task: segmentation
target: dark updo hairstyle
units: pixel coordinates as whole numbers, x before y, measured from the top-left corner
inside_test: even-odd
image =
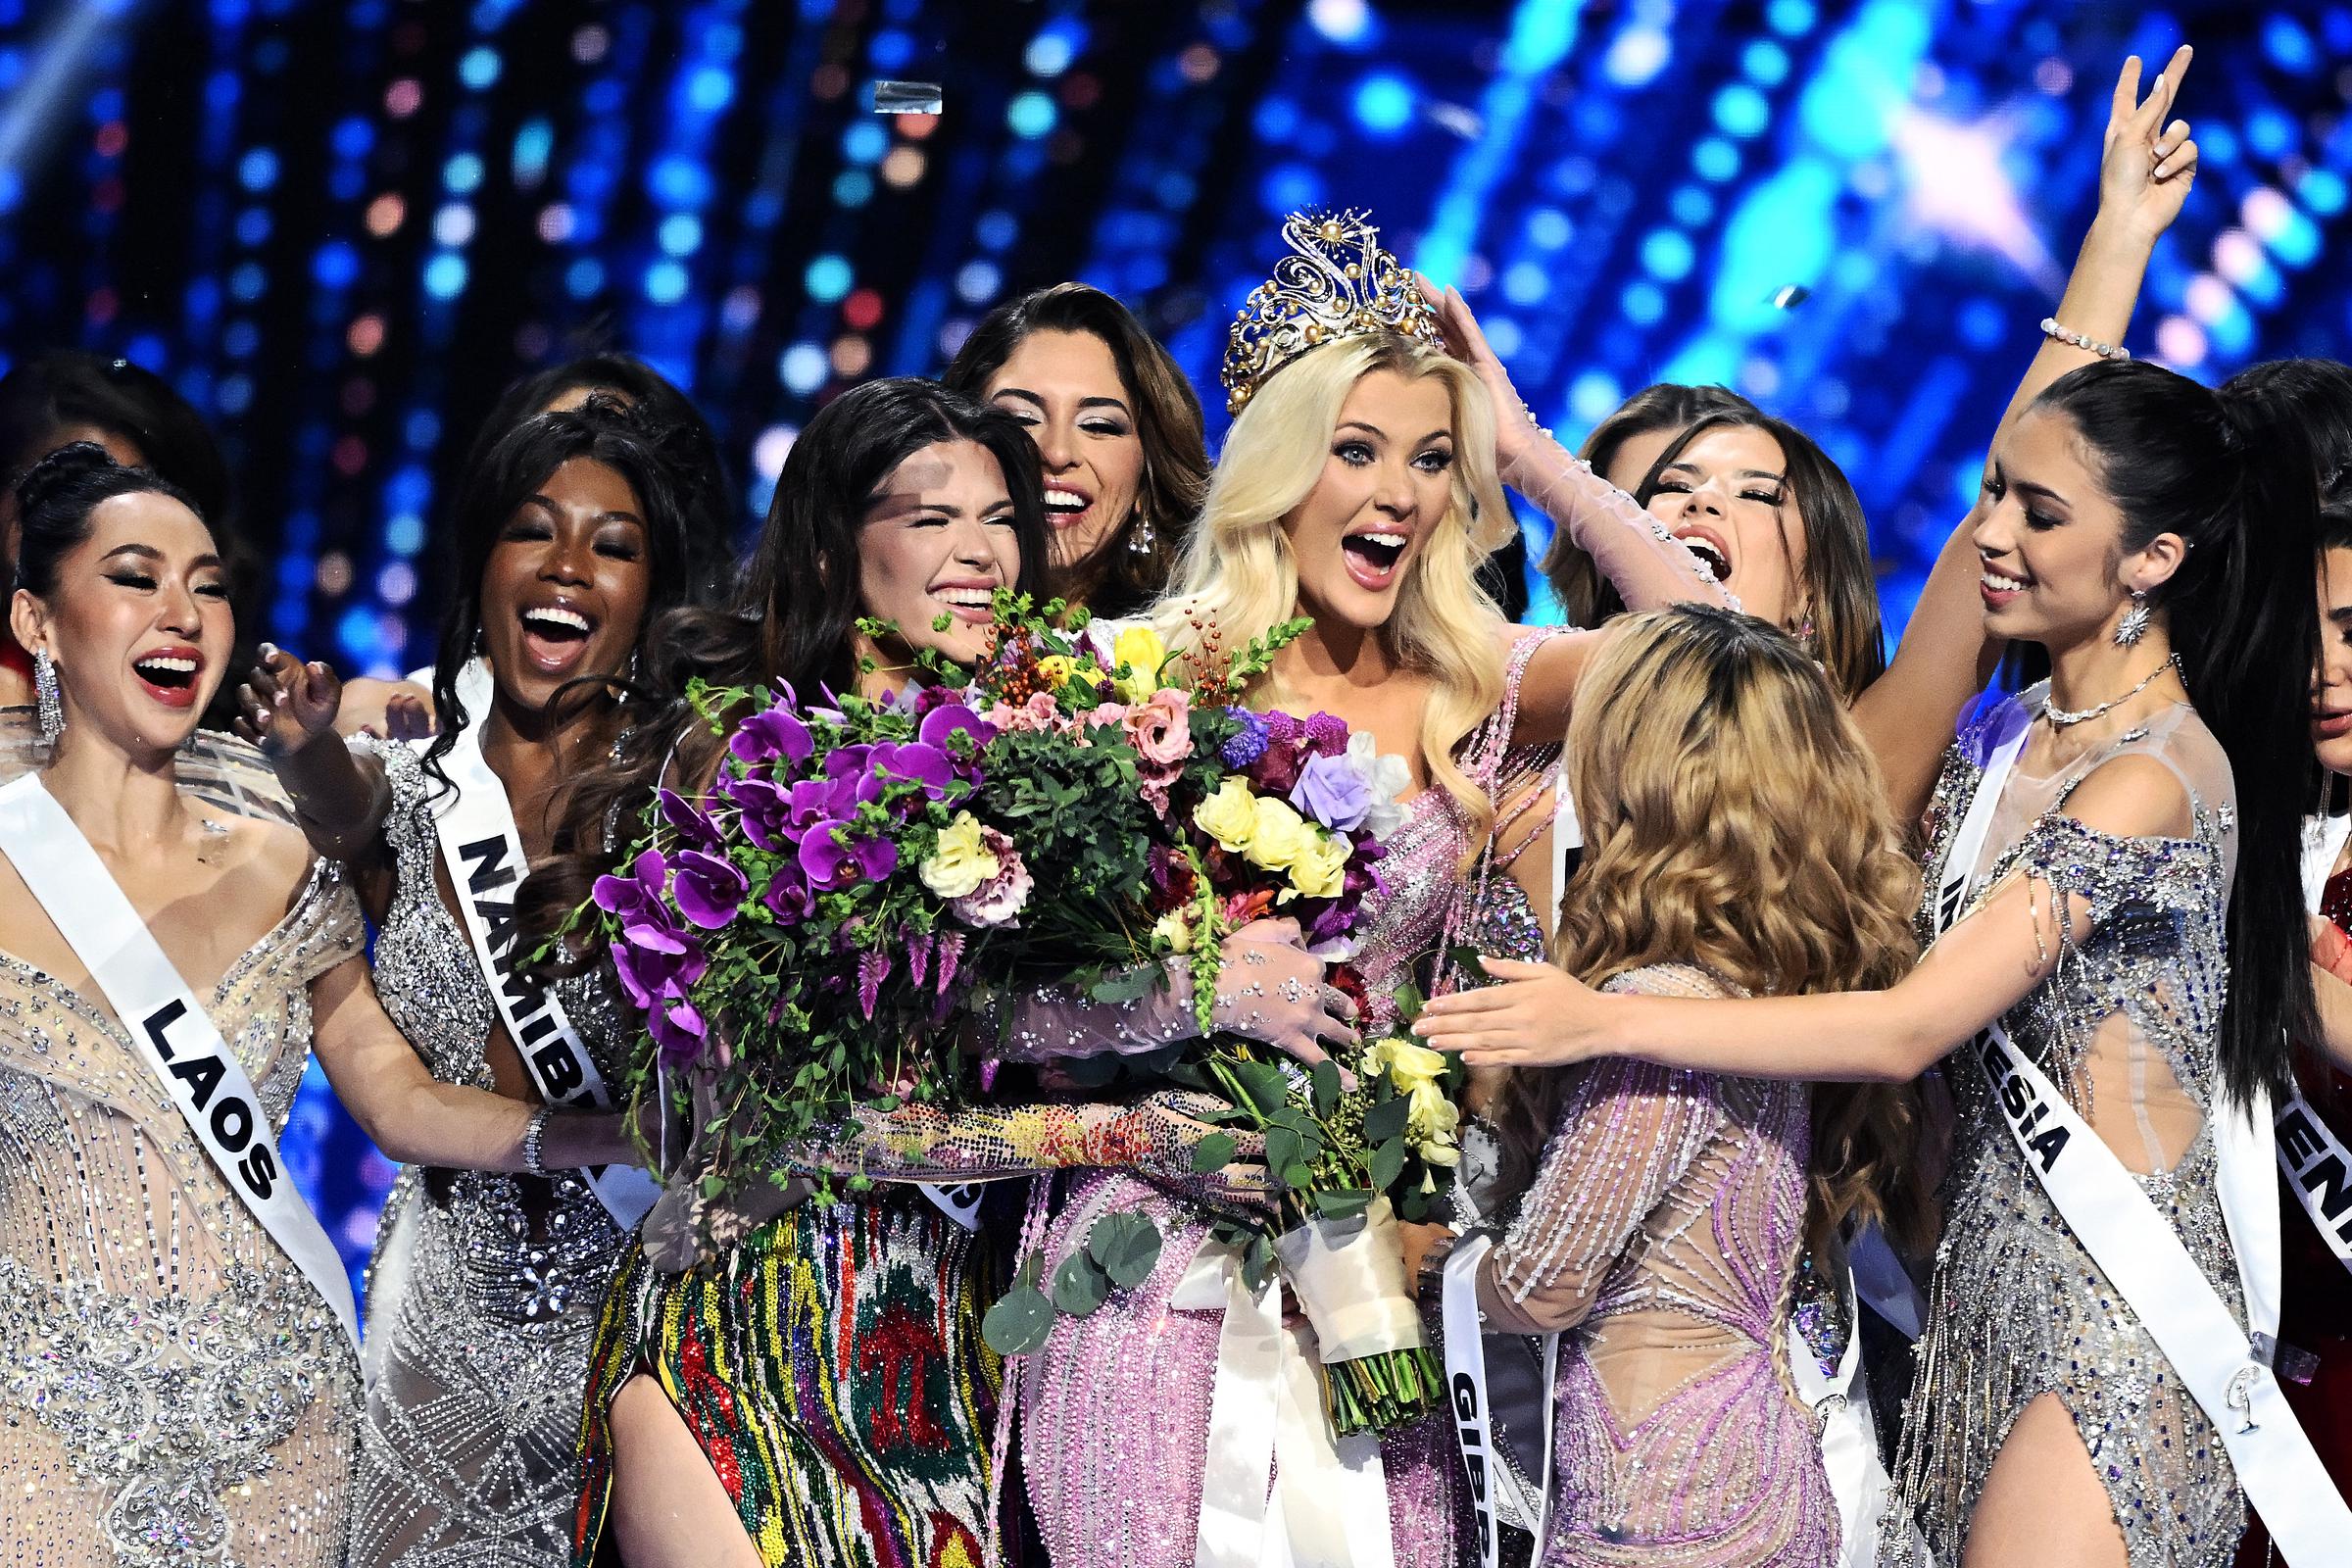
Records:
[[[2230,972],[2218,1051],[2223,1079],[2241,1098],[2262,1085],[2277,1095],[2287,1089],[2288,1038],[2317,1039],[2300,873],[2302,816],[2310,760],[2308,689],[2320,643],[2313,582],[2318,564],[2318,511],[2311,452],[2298,420],[2272,418],[2256,400],[2215,391],[2144,361],[2098,362],[2068,372],[2039,395],[2034,407],[2066,416],[2090,454],[2103,488],[2123,515],[2122,551],[2134,553],[2168,532],[2188,546],[2177,571],[2147,595],[2148,608],[2162,614],[2195,710],[2228,754],[2236,797],[2238,845],[2226,927]]]
[[[12,586],[45,599],[55,590],[60,563],[91,536],[93,510],[108,500],[128,494],[155,493],[178,502],[203,520],[203,511],[187,493],[148,467],[119,466],[101,445],[76,441],[41,456],[12,488],[20,515],[20,537]]]
[[[1578,455],[1597,473],[1605,475],[1628,441],[1664,431],[1681,431],[1709,415],[1728,414],[1761,416],[1762,411],[1747,399],[1722,386],[1655,383],[1631,396],[1592,430]],[[1564,532],[1557,532],[1539,566],[1574,627],[1597,627],[1625,608],[1588,554],[1572,545]]]
[[[126,360],[106,360],[81,351],[61,351],[26,360],[0,378],[0,470],[11,487],[69,431],[92,429],[114,436],[135,449],[145,467],[169,481],[215,530],[218,541],[232,494],[226,464],[202,416],[161,377]]]
[[[720,597],[732,572],[734,540],[740,527],[732,479],[715,436],[697,405],[677,386],[633,354],[600,350],[516,379],[507,387],[478,430],[466,460],[466,470],[476,469],[505,433],[572,391],[606,392],[637,413],[642,428],[665,449],[686,524],[688,577],[697,602]]]
[[[1108,348],[1134,412],[1145,462],[1135,511],[1110,532],[1089,560],[1055,572],[1052,591],[1104,617],[1133,614],[1162,592],[1198,516],[1210,475],[1199,397],[1169,353],[1117,299],[1087,284],[1066,281],[1029,294],[992,310],[966,339],[942,378],[948,387],[976,402],[988,399],[988,383],[1034,331],[1085,332]],[[1152,542],[1141,551],[1133,547],[1147,520]],[[1033,447],[1029,466],[1039,466]]]
[[[511,519],[565,462],[581,458],[613,471],[636,496],[648,545],[649,596],[640,638],[663,612],[693,601],[694,528],[682,506],[680,481],[660,429],[649,424],[638,411],[613,399],[596,396],[578,410],[527,416],[486,445],[478,444],[457,487],[454,511],[456,572],[443,621],[432,684],[439,729],[424,758],[424,767],[446,783],[440,763],[470,717],[459,696],[459,675],[478,651],[482,622],[481,588],[488,562]],[[607,687],[608,682],[588,677],[557,695],[561,703]]]
[[[702,787],[715,769],[721,740],[685,701],[689,681],[743,688],[788,684],[807,701],[856,684],[860,542],[868,507],[901,462],[929,445],[965,439],[983,447],[1000,466],[1008,488],[1020,560],[1016,591],[1043,596],[1047,538],[1036,448],[1016,420],[925,378],[884,378],[853,387],[816,414],[799,435],[785,461],[761,533],[730,602],[721,609],[682,608],[654,625],[630,698],[628,747],[612,765],[585,775],[564,805],[552,855],[516,893],[517,919],[540,938],[550,935],[610,866],[617,847],[608,837],[622,815],[642,809],[664,779],[688,791]]]
[[[2264,422],[2292,422],[2298,425],[2311,451],[2316,485],[2324,502],[2352,497],[2352,367],[2330,360],[2305,358],[2268,362],[2246,368],[2224,384],[2222,394],[2247,402]]]

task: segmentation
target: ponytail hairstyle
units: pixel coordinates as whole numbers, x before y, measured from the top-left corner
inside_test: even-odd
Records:
[[[2261,412],[2265,422],[2292,422],[2299,426],[2311,449],[2315,481],[2323,502],[2352,499],[2352,367],[2328,359],[2304,358],[2261,363],[2244,368],[2222,385],[2222,396],[2240,400]]]
[[[1034,443],[1011,415],[986,408],[929,379],[903,377],[868,381],[844,393],[809,420],[787,455],[761,534],[729,602],[721,608],[683,607],[663,616],[650,631],[628,710],[628,746],[612,763],[582,778],[563,806],[551,856],[516,892],[517,920],[536,939],[551,936],[626,843],[612,843],[618,823],[644,808],[664,781],[690,794],[708,785],[724,740],[685,700],[691,680],[726,687],[790,686],[806,701],[855,688],[857,623],[865,612],[858,590],[862,531],[868,503],[900,464],[928,445],[958,440],[977,443],[997,462],[1008,488],[1020,560],[1014,590],[1043,598],[1048,550],[1040,466]]]
[[[56,589],[59,568],[64,559],[91,537],[93,511],[104,502],[122,495],[155,493],[176,501],[204,521],[204,514],[188,493],[148,467],[120,466],[102,446],[85,441],[70,443],[42,456],[16,481],[14,492],[20,514],[20,532],[12,585],[46,602]]]
[[[1631,396],[1592,429],[1577,455],[1605,479],[1626,443],[1646,435],[1682,431],[1704,417],[1721,413],[1759,417],[1763,412],[1749,400],[1723,386],[1655,383]],[[1575,546],[1563,532],[1556,532],[1539,565],[1573,626],[1592,628],[1623,612],[1625,606],[1590,556]],[[1644,478],[1637,476],[1631,489],[1638,490]],[[1647,478],[1654,483],[1656,464]]]
[[[2289,1088],[2289,1038],[2316,1038],[2316,1008],[2309,975],[2300,867],[2302,816],[2310,765],[2308,688],[2320,648],[2314,583],[2318,563],[2318,511],[2311,447],[2297,419],[2274,417],[2256,398],[2219,393],[2144,361],[2099,362],[2064,374],[2040,395],[2035,405],[2069,418],[2091,455],[2102,486],[2123,515],[2122,551],[2133,553],[2168,531],[2189,547],[2178,570],[2146,595],[2150,612],[2163,616],[2194,709],[2228,755],[2236,798],[2239,839],[2226,923],[2230,976],[2217,1050],[2223,1082],[2241,1101],[2259,1087],[2280,1096]]]

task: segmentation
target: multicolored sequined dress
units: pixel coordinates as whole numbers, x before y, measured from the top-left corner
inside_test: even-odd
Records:
[[[26,1568],[339,1568],[343,1562],[359,1381],[356,1352],[328,1307],[230,1189],[107,1006],[24,962],[0,953],[0,1558]],[[272,1128],[282,1129],[310,1054],[312,981],[364,951],[359,906],[331,862],[316,862],[288,912],[227,969],[206,999],[210,1016],[252,1079]],[[189,761],[210,807],[248,796],[284,808],[265,765],[241,743],[206,736]],[[0,777],[13,776],[29,759],[0,734]]]
[[[568,1561],[579,1478],[575,1455],[589,1349],[605,1295],[630,1240],[577,1175],[530,1176],[409,1168],[399,1176],[383,1213],[368,1278],[366,1342],[367,1404],[353,1499],[352,1568],[558,1568]],[[410,746],[374,746],[393,797],[383,832],[395,882],[373,955],[382,1004],[438,1080],[492,1089],[486,1055],[497,1010],[471,947],[436,887],[439,845],[431,808],[433,785]],[[556,994],[602,1073],[616,1080],[623,1030],[599,975],[560,980]]]
[[[1480,1264],[1480,1304],[1493,1332],[1564,1332],[1555,1384],[1552,1510],[1539,1561],[1556,1568],[1815,1568],[1838,1561],[1840,1529],[1814,1420],[1785,1368],[1786,1328],[1805,1221],[1809,1097],[1804,1085],[1676,1070],[1628,1057],[1577,1066],[1537,1173],[1504,1237]],[[1615,978],[1605,990],[1666,996],[1716,997],[1739,994],[1701,969],[1656,964]]]
[[[1023,1391],[1021,1453],[1029,1494],[1054,1568],[1183,1568],[1195,1561],[1222,1313],[1174,1309],[1169,1300],[1207,1234],[1211,1216],[1200,1207],[1125,1172],[1089,1170],[1073,1178],[1047,1235],[1049,1263],[1068,1254],[1102,1214],[1119,1209],[1148,1213],[1164,1239],[1159,1262],[1150,1279],[1085,1317],[1059,1316],[1045,1347],[1027,1361]],[[1376,1004],[1370,1024],[1387,1024],[1387,996],[1410,974],[1429,979],[1427,959],[1452,940],[1477,942],[1488,954],[1542,958],[1544,934],[1525,895],[1494,858],[1466,880],[1459,867],[1474,847],[1462,808],[1447,792],[1432,788],[1413,798],[1381,868],[1386,891],[1357,962]],[[1396,1563],[1405,1568],[1454,1568],[1460,1481],[1449,1421],[1438,1416],[1387,1435],[1382,1444]],[[1465,772],[1503,808],[1494,837],[1507,840],[1517,819],[1535,807],[1556,760],[1556,749],[1512,749],[1520,680],[1544,632],[1519,637],[1508,663],[1504,704],[1460,749]]]
[[[2180,704],[2047,777],[2012,771],[1979,858],[1969,912],[2013,876],[2034,884],[2037,927],[2059,956],[2055,970],[2004,1018],[2016,1047],[2031,1055],[2133,1175],[2232,1311],[2243,1317],[2241,1290],[2215,1185],[2217,1152],[2204,1123],[2219,1085],[2216,1044],[2229,976],[2224,932],[2236,834],[2230,761],[2194,710]],[[1909,1507],[1939,1562],[1960,1561],[1970,1513],[2014,1421],[2036,1396],[2054,1394],[2072,1415],[2124,1536],[2132,1568],[2217,1568],[2230,1561],[2246,1519],[2232,1468],[2214,1427],[2133,1312],[2072,1234],[1995,1113],[1982,1063],[1964,1050],[1948,1060],[1960,1118],[1918,1376],[1907,1405],[1890,1509]],[[2065,814],[2070,794],[2101,763],[2126,755],[2157,762],[2185,792],[2193,827],[2186,837],[2113,837]],[[2048,696],[2039,686],[1964,733],[1948,758],[1927,819],[1929,907],[1922,910],[1923,937],[1932,935],[1932,900],[1996,741],[2038,714]],[[2065,939],[2062,900],[2085,901],[2089,931],[2079,941]],[[1883,1531],[1881,1562],[1902,1564],[1907,1556],[1893,1531]]]

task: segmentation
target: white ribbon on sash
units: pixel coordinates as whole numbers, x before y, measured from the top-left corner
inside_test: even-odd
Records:
[[[1316,1368],[1321,1358],[1311,1330],[1284,1325],[1278,1276],[1253,1293],[1248,1285],[1241,1251],[1213,1239],[1202,1244],[1171,1297],[1172,1309],[1224,1312],[1212,1395],[1195,1568],[1390,1568],[1394,1555],[1385,1475],[1377,1439],[1369,1433],[1334,1440]]]
[[[555,991],[517,971],[519,937],[513,910],[513,891],[530,868],[505,789],[483,756],[478,722],[460,730],[441,764],[454,789],[434,802],[435,828],[466,935],[501,1020],[542,1101],[553,1107],[605,1111],[614,1108],[614,1098]],[[651,1173],[633,1166],[612,1165],[580,1172],[620,1229],[634,1231],[661,1193]]]
[[[356,1348],[357,1315],[348,1276],[333,1243],[289,1178],[256,1088],[207,1013],[70,815],[46,793],[37,774],[24,774],[0,790],[0,852],[6,855],[112,1006],[135,1052],[143,1058],[229,1187],[321,1297]]]
[[[1848,1270],[1845,1315],[1851,1325],[1836,1374],[1824,1374],[1819,1359],[1792,1318],[1787,1329],[1787,1354],[1797,1394],[1822,1421],[1821,1446],[1825,1470],[1839,1516],[1840,1549],[1835,1568],[1873,1568],[1878,1559],[1878,1526],[1891,1483],[1882,1461],[1869,1393],[1859,1317],[1859,1292],[1851,1285],[1860,1263]],[[1933,1568],[1934,1557],[1914,1525],[1905,1520],[1903,1527],[1911,1537],[1911,1556],[1924,1568]],[[1857,1238],[1857,1244],[1875,1239],[1881,1250],[1886,1246],[1874,1227]],[[1918,1331],[1883,1310],[1888,1321],[1916,1338]],[[1887,1252],[1886,1262],[1900,1270]]]
[[[1540,1473],[1527,1485],[1495,1444],[1483,1326],[1478,1305],[1478,1268],[1493,1246],[1490,1236],[1475,1233],[1462,1237],[1446,1261],[1442,1289],[1442,1325],[1447,1388],[1459,1451],[1468,1480],[1479,1557],[1484,1568],[1498,1568],[1501,1524],[1528,1532],[1537,1542],[1536,1556],[1543,1558],[1551,1486],[1553,1398],[1560,1335],[1542,1334],[1543,1391]]]
[[[2286,1402],[2268,1361],[2275,1350],[2280,1279],[2279,1211],[2272,1188],[2268,1096],[2259,1092],[2250,1105],[2221,1095],[2208,1114],[2217,1155],[2217,1186],[2246,1302],[2248,1324],[2242,1327],[2131,1173],[1995,1020],[1972,1045],[1991,1086],[1990,1101],[2067,1225],[2135,1313],[2218,1431],[2245,1495],[2262,1516],[2283,1560],[2298,1568],[2340,1562],[2352,1534],[2352,1516]],[[2027,736],[2023,719],[1989,760],[1947,859],[1935,913],[1938,935],[1956,923],[1998,799]]]
[[[2327,1245],[2347,1269],[2352,1269],[2352,1153],[2300,1094],[2293,1094],[2278,1108],[2275,1123],[2278,1161],[2290,1188]],[[2306,820],[2302,871],[2308,910],[2320,913],[2327,883],[2352,830],[2352,815],[2324,815]]]

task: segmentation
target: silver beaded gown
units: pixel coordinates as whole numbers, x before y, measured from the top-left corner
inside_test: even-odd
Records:
[[[338,1568],[343,1559],[359,1381],[356,1354],[325,1303],[230,1189],[102,1003],[12,956],[0,954],[0,1560],[29,1568]],[[209,1014],[253,1081],[271,1126],[281,1132],[311,1052],[311,982],[364,950],[358,903],[332,863],[318,861],[285,915],[230,966],[207,999]],[[285,807],[258,755],[236,741],[204,734],[183,755],[181,787],[215,809],[282,819]],[[0,715],[0,780],[42,760],[17,710]]]
[[[582,1180],[411,1168],[402,1171],[387,1201],[368,1277],[366,1331],[367,1392],[353,1507],[352,1568],[537,1568],[567,1563],[579,1477],[575,1455],[588,1351],[605,1293],[628,1239]],[[386,1010],[441,1081],[490,1088],[485,1053],[497,1014],[467,938],[444,904],[435,882],[438,848],[430,802],[435,786],[408,746],[371,747],[383,760],[393,799],[384,829],[396,882],[374,951],[376,983]],[[618,1076],[622,1031],[602,983],[592,974],[559,982],[556,993],[607,1079]]]
[[[2228,758],[2193,710],[2180,704],[2048,777],[2012,771],[1979,858],[1970,910],[2013,876],[2034,883],[2037,927],[2059,964],[2004,1020],[2017,1048],[2032,1056],[2134,1176],[2241,1322],[2242,1294],[2216,1189],[2216,1152],[2205,1122],[2219,1086],[2217,1042],[2229,973],[2223,934],[2235,850],[2234,795]],[[2134,1313],[2081,1246],[2016,1150],[1974,1052],[1946,1059],[1960,1114],[1927,1328],[1904,1419],[1888,1523],[1907,1504],[1940,1563],[1959,1563],[1968,1520],[2003,1440],[2033,1397],[2054,1393],[2071,1414],[2121,1527],[2132,1568],[2220,1568],[2232,1560],[2245,1521],[2232,1468],[2214,1427]],[[2112,837],[2064,814],[2069,796],[2099,764],[2125,755],[2155,760],[2185,790],[2194,825],[2187,837]],[[2040,686],[1965,732],[1948,757],[1925,824],[1930,903],[1993,746],[2047,703]],[[2088,903],[2089,931],[2080,942],[2064,940],[2061,912],[2069,895]],[[1908,1562],[1897,1536],[1885,1532],[1880,1561]]]

